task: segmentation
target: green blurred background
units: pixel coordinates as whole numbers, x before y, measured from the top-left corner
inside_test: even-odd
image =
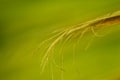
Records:
[[[87,50],[84,50],[85,46],[89,43],[90,37],[88,37],[83,40],[81,40],[82,43],[76,45],[75,49],[71,46],[75,42],[66,44],[62,52],[64,58],[63,61],[64,71],[63,71],[58,68],[57,68],[55,64],[49,62],[46,66],[46,67],[42,75],[40,75],[40,55],[41,51],[39,50],[33,54],[34,51],[43,40],[47,38],[50,33],[57,29],[72,25],[89,20],[105,14],[120,10],[120,0],[59,0],[5,0],[0,0],[0,80],[119,80],[120,78],[120,35],[119,37],[120,31],[120,26],[118,25],[112,26],[109,31],[110,33],[100,38],[94,38],[94,40],[90,46]],[[61,58],[58,54],[60,46],[59,45],[57,50],[56,48],[55,54],[56,64],[61,65]]]

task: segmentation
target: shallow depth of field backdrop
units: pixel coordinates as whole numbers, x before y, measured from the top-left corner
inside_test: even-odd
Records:
[[[120,78],[120,25],[116,25],[111,27],[111,28],[106,29],[106,31],[101,31],[102,35],[106,34],[105,35],[104,37],[96,37],[86,51],[85,48],[86,46],[89,42],[91,37],[84,38],[84,39],[80,41],[73,50],[72,44],[74,44],[74,42],[69,43],[65,44],[64,48],[62,52],[64,58],[63,61],[63,66],[64,70],[59,69],[61,68],[56,67],[57,65],[61,66],[61,62],[60,61],[61,57],[58,55],[60,50],[60,46],[57,46],[57,48],[54,54],[54,59],[56,60],[56,64],[55,64],[51,62],[48,62],[44,71],[41,75],[40,72],[41,72],[40,65],[40,53],[43,51],[39,50],[34,53],[34,51],[40,43],[44,40],[49,37],[49,36],[54,30],[80,23],[89,20],[99,17],[105,14],[114,12],[115,11],[120,10],[120,0],[55,0],[4,0],[0,0],[0,80],[119,80]]]

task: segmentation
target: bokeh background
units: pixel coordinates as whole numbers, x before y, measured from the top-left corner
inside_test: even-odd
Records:
[[[72,45],[75,42],[70,42],[64,46],[64,48],[62,52],[63,56],[63,61],[61,61],[62,57],[58,55],[60,46],[58,46],[55,52],[54,58],[57,64],[52,63],[51,62],[47,63],[46,67],[42,75],[39,73],[41,72],[40,65],[40,56],[41,50],[38,50],[38,51],[34,53],[35,50],[38,46],[44,39],[48,38],[48,35],[52,33],[54,30],[80,23],[85,21],[90,20],[108,13],[111,13],[115,11],[120,10],[120,0],[0,0],[0,80],[119,80],[120,78],[120,35],[119,37],[120,31],[120,25],[115,25],[108,29],[102,33],[103,35],[106,31],[110,34],[107,34],[103,37],[99,38],[95,38],[86,51],[85,48],[87,44],[88,44],[91,38],[92,37],[88,37],[80,41],[80,43],[76,45],[73,49]],[[63,66],[64,70],[59,69],[55,64],[61,65],[63,62]],[[46,46],[44,44],[43,48]]]

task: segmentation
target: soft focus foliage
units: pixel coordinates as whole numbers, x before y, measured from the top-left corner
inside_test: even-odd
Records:
[[[54,52],[54,59],[57,63],[52,63],[52,59],[48,62],[44,71],[42,75],[40,73],[41,71],[40,66],[41,58],[40,54],[44,51],[41,49],[35,51],[39,44],[44,40],[49,37],[54,30],[80,23],[85,21],[90,20],[103,15],[109,13],[116,11],[120,9],[120,0],[64,0],[57,1],[53,0],[15,0],[1,0],[0,3],[0,9],[1,7],[0,16],[0,80],[53,80],[51,79],[58,80],[63,80],[61,79],[68,80],[118,80],[120,77],[120,41],[120,25],[115,25],[100,32],[100,34],[105,35],[104,37],[96,38],[95,37],[89,47],[85,50],[86,46],[90,43],[91,38],[92,40],[93,33],[88,36],[80,40],[78,44],[73,40],[74,41],[67,42],[64,46],[62,51],[60,50],[62,46],[59,43]],[[44,48],[48,45],[46,43],[42,48],[46,49]],[[57,68],[61,66],[63,67],[63,69],[59,68]],[[63,60],[62,62],[62,58],[61,53],[63,56]]]

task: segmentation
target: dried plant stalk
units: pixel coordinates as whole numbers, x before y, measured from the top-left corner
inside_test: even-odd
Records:
[[[115,24],[120,24],[120,11],[117,11],[111,14],[109,14],[99,18],[91,20],[92,21],[89,21],[76,25],[70,27],[66,29],[61,30],[53,37],[55,38],[51,38],[54,39],[52,43],[49,45],[47,50],[42,59],[41,64],[42,71],[43,71],[48,60],[50,55],[51,55],[51,51],[59,41],[63,39],[67,39],[67,40],[72,38],[78,35],[81,37],[85,34],[83,33],[87,33],[86,32],[91,30],[95,35],[94,29],[96,28],[100,29],[99,28],[103,26],[107,26]],[[47,40],[45,41],[48,41],[52,39],[50,38]]]

